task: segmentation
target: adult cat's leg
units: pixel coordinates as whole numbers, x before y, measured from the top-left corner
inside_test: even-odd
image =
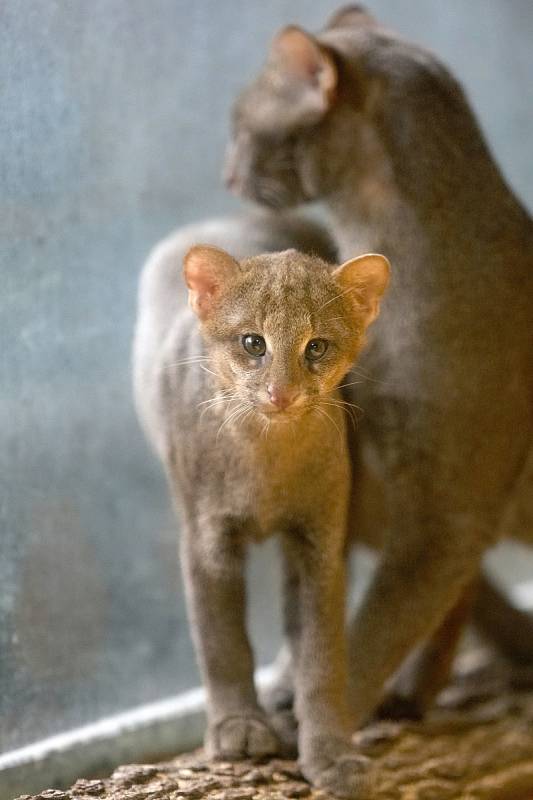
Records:
[[[439,692],[447,684],[462,633],[470,615],[474,601],[477,583],[468,586],[432,636],[417,648],[400,667],[376,712],[376,717],[384,719],[421,719]],[[275,680],[264,694],[264,703],[279,725],[284,724],[282,739],[288,743],[292,728],[291,711],[294,701],[294,669],[290,649],[284,645],[275,661],[276,673]],[[521,614],[517,610],[503,608],[500,620],[503,624],[512,614]],[[294,613],[294,602],[291,602],[291,613]],[[533,619],[529,621],[533,631]]]
[[[376,468],[388,492],[389,525],[381,559],[350,631],[349,644],[351,702],[357,724],[364,723],[377,706],[387,682],[413,648],[435,632],[468,585],[478,577],[483,553],[497,540],[505,509],[514,490],[527,457],[529,441],[510,435],[516,425],[510,412],[518,405],[512,392],[496,406],[491,403],[485,410],[484,428],[479,431],[479,404],[468,398],[467,392],[446,392],[445,384],[441,390],[442,407],[426,403],[422,409],[412,400],[408,402],[389,390],[382,405],[375,401],[361,431],[365,459],[375,458]],[[478,430],[466,449],[467,433],[474,430]]]
[[[533,616],[514,607],[505,593],[482,572],[480,577],[464,591],[458,602],[449,612],[431,639],[420,646],[406,661],[393,680],[391,688],[380,705],[377,714],[381,718],[416,719],[421,717],[442,688],[446,685],[464,626],[470,619],[476,628],[509,663],[507,681],[521,689],[533,686]]]
[[[363,723],[377,706],[385,685],[409,653],[421,640],[433,635],[448,613],[458,602],[462,594],[477,576],[482,555],[487,543],[490,521],[468,509],[453,494],[443,495],[439,492],[438,465],[434,465],[434,475],[428,475],[427,464],[413,454],[407,487],[399,477],[396,482],[391,478],[391,530],[379,565],[349,633],[351,701],[357,724]],[[465,497],[476,498],[473,490],[467,486]]]
[[[423,643],[407,659],[393,678],[385,696],[377,711],[379,717],[418,719],[447,680],[446,665],[451,669],[460,634],[460,620],[466,613],[467,604],[460,600],[430,638]],[[533,664],[533,617],[514,608],[509,598],[499,591],[493,581],[482,574],[474,593],[470,594],[473,610],[465,623],[471,621],[489,641],[512,662],[517,664],[516,678],[521,681],[528,680],[522,664]],[[360,447],[360,438],[349,428],[351,450],[355,468],[350,527],[353,541],[361,540],[371,547],[380,547],[383,543],[383,532],[389,527],[386,488],[373,469],[363,462]],[[522,477],[513,495],[509,513],[505,514],[504,533],[527,540],[527,530],[533,530],[533,514],[528,515],[526,507],[533,496],[533,457],[530,457],[529,467],[525,466]],[[282,700],[287,694],[285,669],[280,692],[271,692],[271,698]],[[357,661],[357,652],[352,655]],[[533,533],[528,540],[533,541]]]
[[[466,588],[434,633],[409,656],[399,669],[376,712],[376,717],[384,719],[420,719],[449,680],[461,635],[466,625],[470,620],[484,637],[516,668],[509,678],[522,686],[533,684],[533,643],[533,615],[515,608],[502,591],[482,573],[480,578]],[[284,645],[276,660],[276,675],[273,683],[264,694],[264,703],[277,722],[276,726],[288,746],[294,731],[291,711],[294,700],[294,672],[290,650]],[[357,652],[353,654],[356,669]]]
[[[500,474],[495,469],[493,486],[480,488],[481,473],[457,458],[452,463],[445,445],[439,447],[429,439],[428,446],[398,449],[398,462],[390,462],[385,479],[389,488],[390,526],[380,562],[349,632],[351,699],[357,725],[366,721],[377,706],[385,686],[409,653],[422,641],[434,635],[448,613],[459,601],[464,591],[478,576],[482,555],[499,523],[498,509],[504,508],[507,477],[503,478],[504,469],[512,472],[514,463],[501,463]],[[446,453],[446,460],[441,463],[434,453]],[[423,435],[413,436],[416,442],[424,441]],[[489,491],[490,506],[486,498]]]
[[[238,533],[230,528],[224,520],[203,517],[201,523],[189,520],[183,532],[181,545],[182,565],[192,634],[208,697],[208,725],[206,737],[206,748],[210,756],[230,759],[271,755],[278,751],[278,741],[257,701],[253,675],[253,656],[245,626],[244,544]]]
[[[533,615],[514,607],[502,591],[488,579],[483,574],[480,580],[479,592],[474,605],[474,619],[476,626],[480,631],[498,650],[501,654],[517,667],[524,666],[533,667]]]
[[[523,680],[523,667],[533,667],[533,614],[514,608],[506,593],[498,588],[497,584],[483,576],[480,582],[478,598],[474,608],[474,620],[479,629],[511,664],[517,667],[517,676]],[[502,525],[503,535],[533,546],[533,445],[531,445],[520,476],[505,513]]]
[[[298,742],[300,761],[303,773],[314,785],[343,797],[364,797],[367,787],[365,772],[366,760],[355,753],[350,741],[351,724],[347,703],[346,643],[344,625],[345,584],[343,556],[340,547],[331,546],[339,536],[333,531],[322,530],[319,538],[309,531],[287,534],[284,538],[284,550],[288,574],[286,606],[291,611],[286,617],[286,632],[292,652],[295,688],[295,709],[299,727]]]
[[[395,676],[391,686],[377,710],[377,717],[387,719],[421,719],[437,695],[446,685],[450,676],[453,662],[461,636],[472,609],[477,587],[477,580],[467,586],[431,637],[410,654]]]

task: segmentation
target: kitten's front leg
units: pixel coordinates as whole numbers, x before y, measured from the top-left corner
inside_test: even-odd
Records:
[[[278,741],[257,701],[253,675],[253,655],[246,631],[245,622],[244,547],[241,536],[221,519],[213,518],[187,524],[182,537],[182,564],[191,629],[208,696],[206,746],[208,754],[213,758],[232,759],[269,756],[278,752]]]
[[[369,781],[366,772],[367,760],[356,753],[350,741],[351,726],[347,700],[347,664],[344,623],[345,587],[344,562],[337,531],[320,530],[320,536],[309,532],[288,534],[284,538],[284,551],[289,578],[285,587],[289,594],[284,605],[291,611],[286,616],[286,632],[292,651],[294,671],[296,716],[299,724],[298,743],[300,762],[303,773],[314,785],[341,797],[362,799],[368,795]]]

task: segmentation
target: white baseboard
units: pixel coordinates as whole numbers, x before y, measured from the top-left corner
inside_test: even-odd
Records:
[[[0,755],[0,800],[12,800],[22,794],[35,794],[47,788],[67,788],[80,777],[104,777],[121,764],[156,760],[196,748],[201,744],[205,722],[205,694],[203,689],[197,688],[173,697],[139,707]],[[257,670],[256,678],[259,689],[269,684],[273,671],[271,666]]]
[[[517,583],[513,586],[510,593],[513,603],[519,608],[524,611],[533,611],[533,580],[528,580]]]

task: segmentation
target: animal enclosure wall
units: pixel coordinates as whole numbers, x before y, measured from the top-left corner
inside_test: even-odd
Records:
[[[177,225],[239,207],[224,191],[219,177],[230,103],[241,84],[259,67],[275,29],[292,21],[317,30],[336,7],[325,0],[236,0],[232,2],[168,0],[103,0],[64,2],[3,0],[0,10],[0,281],[0,751],[10,750],[112,713],[173,694],[198,683],[179,580],[175,523],[169,508],[164,480],[138,429],[131,404],[129,356],[138,272],[150,245]],[[530,153],[533,124],[533,5],[527,0],[409,0],[374,0],[371,11],[404,33],[440,53],[466,85],[490,143],[508,179],[529,207],[533,208],[533,160]],[[262,662],[275,652],[278,577],[270,552],[255,564],[252,577],[253,621]]]

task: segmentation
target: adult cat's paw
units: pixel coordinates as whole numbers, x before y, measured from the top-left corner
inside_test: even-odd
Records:
[[[280,754],[282,758],[293,759],[297,757],[298,749],[298,724],[295,716],[292,710],[285,710],[269,714],[269,720],[271,725],[278,737],[280,744]]]
[[[418,701],[416,697],[406,697],[396,693],[392,692],[385,697],[377,708],[374,715],[374,719],[378,720],[409,721],[419,721],[423,719],[424,715],[424,710],[421,702]]]
[[[324,790],[339,797],[354,800],[367,800],[371,797],[372,783],[369,769],[370,761],[366,757],[359,755],[348,741],[322,737],[316,737],[300,748],[305,752],[300,760],[301,771],[314,787]]]
[[[269,725],[267,719],[259,714],[250,714],[234,715],[226,717],[208,726],[206,737],[206,751],[211,758],[226,760],[237,760],[245,758],[260,759],[278,754],[280,747],[279,740]]]

